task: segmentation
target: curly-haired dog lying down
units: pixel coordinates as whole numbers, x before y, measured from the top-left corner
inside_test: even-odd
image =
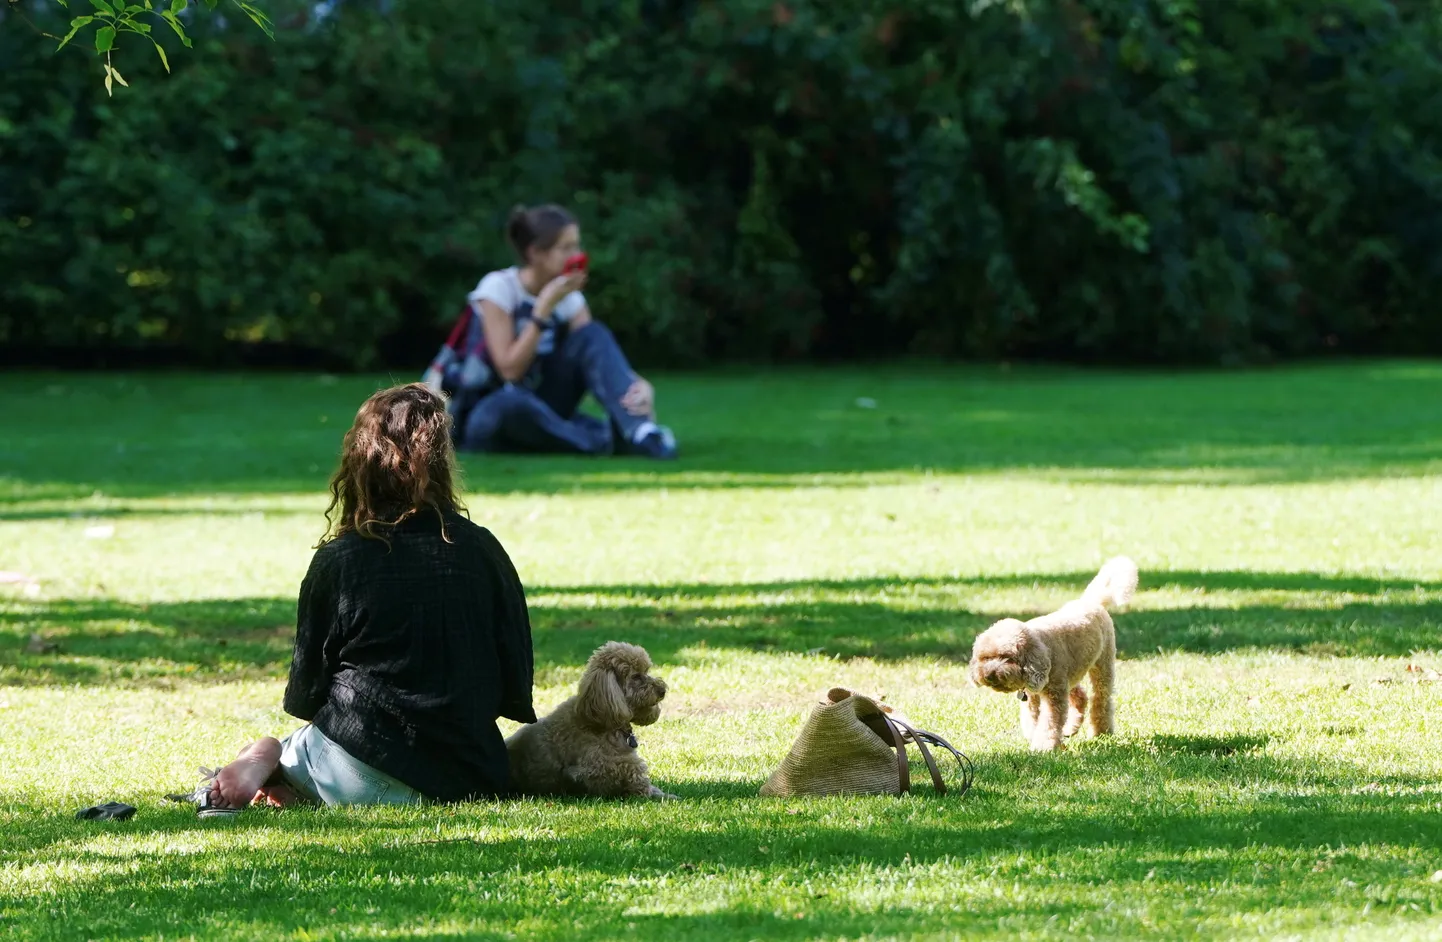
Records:
[[[1056,612],[1023,622],[1012,617],[998,621],[975,639],[968,675],[974,684],[1021,696],[1021,731],[1034,750],[1049,751],[1061,747],[1063,737],[1074,735],[1085,718],[1093,735],[1110,734],[1114,728],[1115,627],[1107,608],[1127,604],[1139,583],[1136,564],[1126,557],[1116,557],[1105,564],[1078,600],[1066,604]],[[1089,675],[1091,682],[1090,713],[1087,692],[1079,683]]]
[[[648,653],[640,646],[612,641],[597,649],[589,659],[576,694],[536,723],[523,726],[507,739],[512,788],[522,793],[536,795],[587,795],[609,797],[675,798],[651,784],[646,763],[639,755],[632,725],[649,725],[657,721],[667,689],[665,682],[649,674],[652,666]]]

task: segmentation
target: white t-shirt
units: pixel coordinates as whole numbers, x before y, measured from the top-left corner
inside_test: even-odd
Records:
[[[474,309],[481,300],[490,301],[512,316],[515,329],[519,332],[523,320],[531,317],[537,298],[526,290],[519,276],[519,268],[513,267],[491,272],[484,276],[468,297]],[[573,292],[561,300],[552,312],[555,321],[561,323],[568,321],[587,305],[581,292]],[[537,347],[537,355],[547,355],[554,349],[555,329],[551,328],[543,332]]]

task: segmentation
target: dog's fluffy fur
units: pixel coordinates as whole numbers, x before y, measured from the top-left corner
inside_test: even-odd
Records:
[[[1114,732],[1115,627],[1107,608],[1128,604],[1137,587],[1138,567],[1127,557],[1116,557],[1105,564],[1081,597],[1055,612],[1025,622],[1012,618],[1000,620],[976,638],[967,675],[974,684],[1005,693],[1026,693],[1020,712],[1022,732],[1034,750],[1048,751],[1060,748],[1063,738],[1075,734],[1085,720],[1093,736]],[[1079,683],[1088,675],[1091,681],[1090,712],[1087,692]]]
[[[614,640],[597,649],[589,659],[576,694],[537,722],[522,727],[507,739],[512,789],[525,794],[673,798],[651,784],[647,765],[636,749],[630,726],[656,723],[667,688],[663,680],[649,674],[653,664],[644,648]]]

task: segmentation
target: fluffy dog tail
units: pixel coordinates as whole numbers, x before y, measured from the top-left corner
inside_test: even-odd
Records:
[[[1129,557],[1119,556],[1107,561],[1088,586],[1082,597],[1084,601],[1108,608],[1127,605],[1136,591],[1139,577],[1136,564]]]

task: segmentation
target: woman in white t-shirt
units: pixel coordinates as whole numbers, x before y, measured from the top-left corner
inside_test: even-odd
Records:
[[[521,264],[487,274],[469,296],[473,317],[466,348],[480,352],[457,379],[455,426],[458,447],[469,450],[639,454],[656,458],[674,458],[677,452],[673,433],[656,422],[653,387],[634,372],[610,330],[593,318],[581,291],[588,279],[585,270],[567,273],[566,262],[580,251],[580,231],[574,216],[557,205],[515,208],[508,222],[507,234]],[[592,394],[608,414],[608,422],[576,412],[587,391]]]

